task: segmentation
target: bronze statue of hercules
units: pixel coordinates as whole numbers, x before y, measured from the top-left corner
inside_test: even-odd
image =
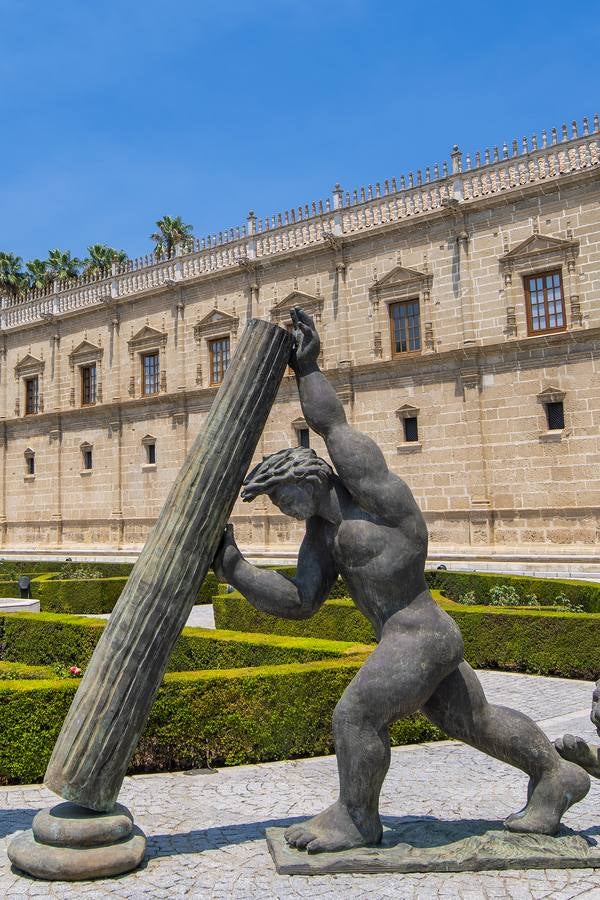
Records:
[[[423,516],[407,484],[388,469],[382,452],[370,438],[349,426],[341,403],[317,364],[320,342],[312,319],[298,307],[292,311],[295,345],[290,362],[296,376],[303,413],[308,425],[323,438],[335,470],[308,448],[295,448],[270,455],[247,476],[241,497],[248,501],[265,492],[283,513],[307,522],[294,579],[250,564],[241,555],[229,525],[214,562],[215,571],[262,612],[291,619],[309,618],[323,604],[337,576],[341,574],[356,605],[372,624],[379,643],[342,695],[333,715],[333,730],[340,782],[339,800],[318,815],[285,831],[288,844],[311,852],[332,851],[379,844],[383,832],[378,808],[380,791],[390,762],[389,724],[419,710],[449,735],[524,771],[530,776],[527,804],[504,821],[510,831],[554,834],[566,809],[584,797],[589,789],[589,777],[581,767],[561,758],[552,744],[531,719],[517,711],[488,703],[476,674],[463,657],[463,641],[456,625],[431,597],[424,576],[428,536]]]

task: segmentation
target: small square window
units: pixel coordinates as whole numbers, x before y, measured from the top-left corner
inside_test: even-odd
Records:
[[[91,470],[93,467],[93,455],[92,448],[86,448],[82,450],[82,454],[83,470]]]
[[[147,464],[152,465],[156,465],[156,444],[153,442],[148,442],[145,444],[146,450],[146,460]]]
[[[557,402],[549,402],[545,404],[548,430],[553,431],[558,430],[562,430],[565,428],[564,419],[564,406],[562,401]]]
[[[298,428],[297,431],[298,446],[305,448],[310,448],[310,433],[308,428]]]
[[[404,436],[405,442],[418,442],[419,439],[418,434],[418,425],[417,416],[412,417],[407,417],[403,419]]]

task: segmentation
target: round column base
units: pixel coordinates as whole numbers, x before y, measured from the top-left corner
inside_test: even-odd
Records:
[[[139,866],[144,856],[146,841],[144,833],[134,824],[130,811],[118,803],[109,813],[98,813],[71,803],[62,803],[51,809],[39,812],[34,819],[31,829],[15,837],[8,846],[8,856],[15,867],[36,878],[54,881],[77,881],[116,876],[132,870]]]

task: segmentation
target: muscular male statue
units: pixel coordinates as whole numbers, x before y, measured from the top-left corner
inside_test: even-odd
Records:
[[[563,759],[536,724],[522,713],[488,703],[475,673],[463,658],[463,642],[456,624],[431,598],[423,575],[428,543],[425,521],[407,484],[389,470],[379,446],[347,423],[343,407],[317,365],[320,343],[312,318],[296,307],[293,311],[295,346],[290,363],[295,372],[304,416],[309,426],[323,438],[336,471],[309,449],[282,450],[266,458],[247,476],[241,498],[248,501],[265,492],[283,513],[307,522],[294,579],[250,565],[239,553],[230,525],[215,559],[215,570],[262,612],[293,619],[309,618],[324,602],[338,574],[342,575],[354,602],[373,625],[379,644],[340,698],[332,721],[340,784],[339,800],[319,815],[286,831],[288,844],[311,852],[330,851],[380,843],[383,831],[378,809],[380,791],[390,762],[389,724],[419,710],[448,734],[524,771],[530,777],[527,806],[507,818],[504,825],[513,832],[554,834],[566,809],[587,794],[590,777],[577,765]]]

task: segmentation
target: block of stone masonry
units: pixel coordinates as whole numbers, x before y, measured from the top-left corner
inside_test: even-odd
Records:
[[[70,844],[61,855],[54,843],[48,843],[47,815],[11,845],[10,856],[17,867],[46,878],[88,878],[90,869],[102,864],[95,859],[86,865],[84,846],[98,858],[98,833],[93,824],[77,825],[77,805],[87,811],[85,815],[113,813],[126,770],[142,732],[176,640],[186,622],[202,582],[213,559],[269,413],[289,359],[292,338],[285,330],[261,320],[249,321],[206,420],[170,492],[94,652],[59,735],[45,775],[45,784],[71,804],[68,811]],[[123,855],[123,872],[139,863],[139,834],[123,835],[116,826],[104,839],[106,844],[114,838],[114,849]],[[92,829],[96,845],[89,849],[85,836]],[[134,841],[127,849],[123,843]]]

